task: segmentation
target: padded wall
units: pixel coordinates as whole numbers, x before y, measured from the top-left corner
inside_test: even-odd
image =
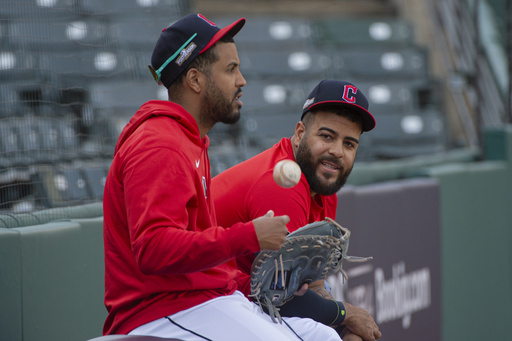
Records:
[[[22,341],[22,320],[21,297],[21,241],[19,233],[8,229],[0,228],[0,337],[2,340],[17,341]]]
[[[509,325],[512,319],[512,169],[504,162],[486,162],[478,164],[445,166],[432,169],[430,174],[439,179],[441,191],[442,220],[443,298],[443,340],[489,340],[510,339]]]
[[[79,219],[8,229],[0,227],[0,339],[12,341],[53,341],[84,340],[101,335],[106,313],[103,303],[104,287],[104,270],[102,228],[103,217]]]
[[[98,218],[82,219],[73,219],[72,222],[79,223],[81,228],[81,247],[83,259],[82,266],[83,275],[81,288],[82,292],[82,303],[83,317],[80,321],[80,327],[82,331],[82,335],[90,338],[98,336],[102,334],[103,325],[107,316],[107,312],[104,303],[104,261],[103,238],[103,216]]]
[[[81,283],[82,278],[81,259],[79,244],[80,240],[80,227],[79,223],[59,222],[46,225],[39,225],[13,229],[19,232],[21,237],[21,261],[22,265],[21,274],[23,337],[23,341],[50,340],[79,339],[80,334],[76,324],[83,317]]]

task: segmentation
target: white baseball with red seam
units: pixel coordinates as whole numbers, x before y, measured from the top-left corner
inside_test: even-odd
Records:
[[[274,168],[273,175],[275,183],[284,188],[291,188],[298,184],[300,180],[301,176],[301,170],[299,165],[295,161],[288,159],[277,162]]]

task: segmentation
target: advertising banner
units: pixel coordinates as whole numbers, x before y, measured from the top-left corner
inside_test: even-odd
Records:
[[[328,278],[334,298],[365,308],[371,313],[383,334],[381,340],[404,340],[427,341],[440,340],[441,330],[440,279],[440,229],[439,192],[437,182],[433,179],[414,179],[359,187],[347,186],[338,192],[338,201],[337,222],[352,231],[348,255],[357,256],[372,256],[373,260],[363,263],[355,263],[345,262],[343,267],[349,279],[345,282],[341,273]]]

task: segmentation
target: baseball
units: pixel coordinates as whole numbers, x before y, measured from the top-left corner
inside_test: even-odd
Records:
[[[273,177],[275,182],[280,186],[284,188],[291,188],[298,184],[300,180],[301,176],[301,169],[297,163],[289,159],[284,160],[280,161],[275,165],[273,172]]]

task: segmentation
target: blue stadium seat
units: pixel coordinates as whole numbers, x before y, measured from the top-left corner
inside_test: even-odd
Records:
[[[79,168],[72,167],[68,168],[67,167],[63,167],[60,169],[57,168],[54,174],[54,181],[58,190],[63,196],[62,198],[67,201],[79,201],[86,200],[90,198],[89,194],[87,190],[87,184]]]
[[[90,141],[88,141],[90,150],[98,156],[109,158],[113,156],[114,148],[118,138],[122,130],[128,122],[131,116],[127,114],[129,110],[121,111],[116,110],[113,108],[103,108],[99,109],[95,109],[95,120],[91,130]]]
[[[246,150],[235,145],[231,145],[227,146],[218,143],[209,150],[209,156],[210,162],[211,176],[213,177],[219,174],[225,170],[247,159],[247,155]]]
[[[91,47],[87,49],[78,49],[75,51],[54,51],[50,52],[44,51],[38,52],[38,66],[41,70],[51,72],[54,76],[62,78],[65,83],[77,86],[84,86],[84,82],[97,79],[104,79],[107,77],[112,77],[124,79],[132,79],[140,74],[141,63],[138,59],[138,53],[126,51],[111,47],[105,48],[100,47],[96,48]],[[147,62],[145,68],[147,73]]]
[[[19,136],[20,148],[20,155],[21,153],[28,161],[27,167],[31,163],[35,163],[40,162],[41,152],[41,132],[38,125],[38,121],[35,117],[31,116],[17,118],[14,122],[15,127]]]
[[[37,119],[37,126],[39,130],[40,140],[40,163],[48,163],[52,164],[58,161],[61,161],[65,159],[62,155],[61,146],[61,142],[59,124],[57,118],[51,117],[41,117]]]
[[[343,48],[355,48],[363,46],[370,46],[383,45],[389,47],[404,47],[414,45],[414,34],[412,25],[407,21],[400,18],[349,18],[337,19],[331,18],[327,19],[313,19],[311,23],[314,38],[313,41],[321,46],[329,46],[336,45]]]
[[[410,157],[428,154],[441,153],[445,151],[447,147],[447,131],[445,119],[441,113],[433,109],[421,110],[412,111],[405,115],[380,115],[378,118],[378,123],[375,129],[371,132],[372,148],[376,156],[384,159]]]
[[[11,40],[10,39],[11,33],[10,33],[12,21],[4,18],[0,15],[0,46],[8,46]]]
[[[64,16],[41,16],[37,18],[22,17],[9,21],[9,36],[11,44],[20,48],[35,50],[66,50],[73,51],[82,46],[93,47],[104,46],[108,46],[111,40],[108,23],[103,17],[96,17],[90,18],[71,14]]]
[[[385,48],[335,49],[330,50],[332,62],[333,70],[339,78],[353,77],[358,78],[379,78],[389,80],[391,76],[395,79],[428,78],[429,74],[428,53],[426,49],[418,47],[404,48]]]
[[[159,86],[149,75],[149,71],[146,81],[130,80],[132,81],[104,80],[91,82],[88,88],[90,96],[90,103],[93,109],[102,108],[113,108],[121,110],[126,110],[125,115],[130,118],[140,106],[147,101],[154,99],[168,100],[167,90],[163,86]]]
[[[154,46],[162,30],[169,26],[173,22],[181,18],[181,16],[178,16],[173,12],[162,11],[151,16],[151,21],[145,15],[127,18],[123,16],[113,16],[110,20],[110,30],[112,34],[112,42],[117,45],[125,47],[129,50],[134,49],[142,49],[148,54],[148,64]]]
[[[17,109],[20,105],[15,87],[10,84],[0,84],[0,117],[11,117],[16,115]]]
[[[22,148],[19,134],[17,125],[13,119],[2,119],[0,122],[0,155],[5,158],[9,160],[9,163],[13,166],[23,166],[30,162],[25,158],[21,152]]]
[[[81,158],[80,151],[80,143],[78,134],[74,126],[74,121],[60,119],[55,122],[55,127],[57,131],[58,135],[58,140],[59,146],[58,151],[60,154],[61,160],[73,160]]]
[[[78,11],[84,14],[93,14],[91,15],[107,14],[112,16],[117,15],[147,15],[158,14],[163,12],[172,13],[181,17],[182,16],[190,13],[189,0],[111,0],[107,1],[101,0],[77,0],[78,4]]]
[[[90,202],[91,198],[88,191],[86,181],[81,172],[80,167],[67,164],[59,164],[55,165],[40,165],[36,166],[32,179],[36,189],[36,199],[45,207],[56,207],[76,204]]]
[[[242,88],[243,94],[241,98],[243,104],[242,111],[252,110],[267,109],[274,112],[274,107],[279,108],[284,106],[288,110],[295,108],[299,114],[308,94],[321,79],[309,82],[290,81],[288,78],[283,79],[261,80],[256,79],[248,82],[246,86]],[[316,83],[309,88],[314,81]]]
[[[106,179],[107,171],[106,167],[99,165],[85,165],[81,170],[83,178],[85,182],[90,198],[100,200],[103,198],[103,192]]]
[[[332,67],[331,56],[325,52],[308,48],[299,50],[287,51],[239,51],[239,55],[241,64],[241,70],[244,76],[253,79],[266,79],[271,78],[283,80],[283,76],[289,79],[304,80],[313,77],[317,78],[326,76],[332,72]]]
[[[300,111],[287,109],[284,106],[281,110],[269,111],[270,110],[249,111],[243,116],[241,121],[244,139],[246,137],[248,146],[255,147],[260,150],[266,149],[278,142],[281,138],[292,136],[296,125],[300,119]]]
[[[41,73],[38,67],[38,62],[37,57],[30,53],[26,53],[25,51],[16,49],[11,46],[2,46],[0,48],[0,81],[4,82],[9,81],[9,82],[18,81],[25,79],[33,79],[35,74],[36,75]]]
[[[25,73],[33,72],[32,76],[25,78],[18,78],[14,77],[5,79],[0,86],[0,110],[5,111],[0,113],[0,116],[8,117],[24,115],[39,115],[38,108],[46,103],[57,103],[60,98],[60,93],[56,85],[45,77],[35,74],[34,70],[26,69]],[[13,69],[14,73],[18,73]]]
[[[0,7],[0,15],[11,16],[29,16],[35,18],[39,18],[43,16],[54,15],[66,15],[75,10],[76,8],[77,0],[58,1],[48,0],[12,0],[8,1],[4,1]]]
[[[407,79],[401,80],[376,78],[375,80],[369,79],[361,80],[351,79],[354,84],[363,92],[368,99],[370,111],[377,119],[380,114],[392,114],[403,115],[413,110],[420,110],[429,107],[441,108],[441,88],[437,80],[431,78]]]
[[[244,16],[247,20],[243,30],[236,35],[235,41],[240,51],[286,51],[301,50],[312,46],[312,31],[309,20],[295,17],[291,18],[275,18],[267,16],[248,15]],[[239,18],[234,16],[225,17],[211,18],[219,27],[224,27],[228,25]]]

